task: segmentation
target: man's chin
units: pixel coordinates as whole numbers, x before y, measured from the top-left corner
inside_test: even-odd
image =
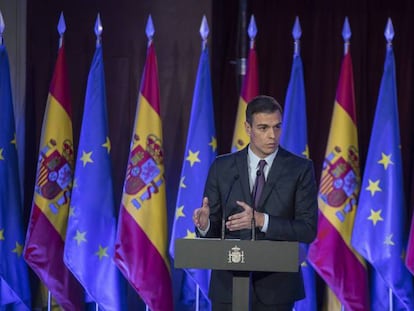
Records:
[[[275,152],[276,150],[276,148],[266,148],[262,149],[262,151],[263,155],[268,156]]]
[[[266,153],[270,154],[276,151],[277,147],[278,146],[273,144],[271,145],[266,145],[264,149],[265,152],[266,150]]]

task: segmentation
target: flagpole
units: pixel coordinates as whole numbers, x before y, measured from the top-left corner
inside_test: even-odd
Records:
[[[346,17],[345,20],[343,27],[342,35],[344,40],[344,55],[346,55],[349,51],[350,45],[350,41],[351,33],[348,17]],[[341,311],[345,311],[344,305],[340,301],[340,307]]]
[[[197,282],[196,289],[196,306],[195,311],[199,311],[200,303],[200,287],[198,283]]]
[[[101,44],[101,36],[103,29],[100,18],[100,14],[98,12],[97,19],[95,25],[96,43],[96,48],[98,48]],[[99,305],[96,301],[95,304],[95,311],[99,311]]]
[[[3,32],[5,27],[4,20],[0,9],[0,45],[3,45]]]
[[[48,294],[47,305],[47,310],[50,311],[51,311],[51,294],[50,290],[48,290]]]
[[[239,40],[239,57],[236,61],[236,72],[239,78],[238,81],[238,87],[239,93],[242,86],[243,81],[246,74],[247,50],[247,45],[245,33],[246,33],[247,21],[247,0],[240,0],[239,3],[239,16],[238,14],[239,24],[238,34]]]
[[[63,43],[63,34],[64,34],[66,30],[66,26],[64,18],[63,12],[61,12],[59,20],[57,29],[59,34],[59,43],[58,47],[59,49],[62,47]],[[51,311],[51,293],[49,289],[48,290],[48,300],[47,305],[48,311]]]
[[[394,36],[394,32],[392,26],[391,21],[389,18],[384,34],[387,41],[387,48],[391,48],[392,46],[392,40]],[[391,286],[389,289],[389,310],[392,311],[394,310],[393,305],[393,292]]]
[[[65,31],[65,23],[63,15],[63,12],[61,12],[61,13],[58,24],[59,39],[59,43],[58,48],[60,49],[63,43],[63,34]],[[48,290],[47,310],[50,311],[51,311],[51,293],[49,289]]]
[[[59,27],[57,27],[59,35],[60,35],[59,40],[59,48],[62,47],[63,41],[63,34],[64,34],[66,30],[66,26],[63,13],[62,11],[59,19],[58,26]]]
[[[205,16],[203,16],[203,18],[201,22],[200,30],[200,34],[202,39],[202,50],[206,49],[207,47],[207,39],[209,31],[207,23],[207,20]],[[195,301],[196,301],[195,311],[199,311],[200,309],[200,301],[201,297],[200,292],[201,291],[199,283],[195,282],[196,284],[196,297]]]
[[[202,50],[205,50],[207,47],[207,40],[209,32],[209,30],[206,17],[204,15],[202,21],[200,28],[200,34],[202,38]],[[200,301],[201,297],[200,292],[201,290],[198,282],[194,282],[196,283],[196,297],[195,301],[196,301],[195,311],[199,311],[200,309]]]

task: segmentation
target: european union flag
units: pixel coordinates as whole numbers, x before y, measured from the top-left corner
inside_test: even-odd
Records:
[[[31,303],[29,282],[28,277],[28,269],[22,255],[24,241],[24,237],[22,215],[22,207],[18,168],[14,112],[12,99],[8,55],[5,47],[0,40],[0,255],[0,310],[10,304],[10,310],[30,310]]]
[[[300,156],[309,158],[309,154],[307,142],[307,129],[306,106],[306,102],[303,72],[303,66],[300,54],[296,54],[294,57],[292,66],[290,79],[287,91],[284,108],[282,127],[282,133],[280,142],[283,147],[292,152]]]
[[[183,163],[180,183],[178,192],[175,217],[170,245],[170,254],[174,259],[174,240],[180,238],[195,238],[195,228],[192,220],[192,216],[194,209],[199,207],[202,203],[205,182],[207,177],[209,168],[216,156],[216,150],[217,144],[215,134],[214,118],[210,69],[208,51],[206,46],[201,53],[193,97],[191,114],[184,159]],[[198,285],[201,293],[199,302],[200,310],[210,310],[210,304],[208,298],[208,292],[210,275],[210,271],[203,270],[187,269],[183,288],[189,288],[189,281],[194,289]],[[183,292],[181,296],[187,301],[195,298],[194,292]]]
[[[411,275],[404,264],[404,257],[406,244],[405,219],[406,212],[404,200],[403,185],[402,163],[399,126],[394,53],[390,42],[387,49],[383,75],[381,83],[366,164],[352,238],[352,244],[358,252],[370,262],[375,269],[377,282],[382,282],[398,301],[394,301],[394,307],[401,304],[408,310],[414,310],[414,296]],[[378,302],[372,301],[378,311],[380,305],[386,306],[386,310],[392,309],[389,303],[389,295],[377,295],[371,295],[383,301]],[[381,288],[380,284],[374,288]]]
[[[284,111],[282,126],[281,145],[288,150],[300,156],[309,157],[307,141],[306,99],[305,92],[302,61],[299,53],[295,53],[294,55],[290,79],[285,100]],[[302,275],[304,280],[306,298],[295,303],[295,311],[303,310],[310,311],[317,310],[316,290],[315,279],[315,271],[306,259],[301,264]],[[307,254],[308,247],[305,243],[300,245],[303,252]]]
[[[64,256],[65,263],[80,282],[89,296],[104,310],[122,310],[123,306],[122,285],[121,275],[113,261],[116,227],[110,153],[111,145],[108,135],[104,70],[102,51],[100,43],[96,49],[89,74],[85,102],[83,118],[74,177],[74,184],[71,201]]]

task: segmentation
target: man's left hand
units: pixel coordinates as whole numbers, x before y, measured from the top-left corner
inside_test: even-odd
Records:
[[[245,229],[251,229],[253,213],[253,209],[246,203],[242,201],[235,201],[244,210],[229,217],[227,223],[226,221],[226,226],[228,230],[233,231]],[[264,223],[264,213],[254,212],[256,227],[262,227]]]

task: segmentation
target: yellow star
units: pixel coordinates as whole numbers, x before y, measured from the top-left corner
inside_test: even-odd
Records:
[[[382,158],[378,162],[378,163],[383,165],[385,170],[387,170],[388,166],[388,165],[393,164],[394,164],[391,160],[391,155],[390,153],[387,157],[387,155],[383,153],[381,153]]]
[[[82,242],[87,242],[86,238],[85,237],[87,232],[86,231],[82,232],[81,233],[78,229],[76,232],[76,236],[74,238],[77,242],[78,247]]]
[[[4,160],[3,153],[3,148],[0,148],[0,160]]]
[[[14,137],[12,141],[11,139],[11,144],[17,145],[16,134],[17,133],[14,133]]]
[[[180,180],[180,188],[186,188],[186,186],[184,182],[185,178],[185,176],[182,176]]]
[[[394,234],[389,234],[391,235],[386,236],[384,243],[386,245],[394,245],[396,244],[392,241],[393,235]]]
[[[307,144],[306,143],[305,149],[302,153],[302,155],[303,155],[307,158],[309,158],[309,148]]]
[[[100,146],[107,148],[107,152],[109,155],[111,148],[111,143],[109,137],[106,137],[106,142]]]
[[[198,157],[198,156],[200,152],[201,151],[198,151],[194,153],[190,150],[189,149],[189,154],[187,158],[185,159],[188,160],[190,163],[191,167],[193,166],[195,162],[201,162],[199,158]]]
[[[77,182],[77,178],[74,178],[73,180],[73,184],[72,188],[77,188],[78,187]]]
[[[12,251],[12,252],[17,254],[18,257],[20,257],[23,251],[23,246],[21,245],[17,242],[16,241],[16,246]]]
[[[302,267],[307,267],[308,265],[306,261],[306,258],[301,264]]]
[[[1,229],[0,232],[0,240],[5,240],[4,233],[4,229]]]
[[[381,221],[385,220],[381,217],[380,213],[381,215],[382,210],[378,210],[377,212],[371,209],[371,215],[367,218],[372,221],[374,226],[375,226],[378,221]]]
[[[181,206],[176,209],[175,218],[176,219],[178,219],[180,217],[185,217],[185,214],[183,213],[184,205]]]
[[[211,142],[210,141],[209,146],[211,146],[214,152],[216,151],[217,147],[217,141],[215,137],[212,137]]]
[[[103,257],[109,257],[107,253],[107,251],[108,247],[105,247],[105,248],[100,245],[99,246],[99,250],[94,254],[97,255],[99,258],[100,261]]]
[[[379,186],[379,180],[375,181],[376,182],[369,180],[369,186],[365,189],[371,192],[371,196],[374,196],[375,192],[378,191],[382,191],[382,190]]]
[[[83,167],[85,167],[87,163],[93,163],[93,160],[91,159],[92,151],[88,153],[87,153],[84,151],[82,151],[82,155],[81,160],[83,163]]]
[[[184,237],[187,239],[195,239],[196,236],[194,232],[192,232],[187,229],[187,235]]]

